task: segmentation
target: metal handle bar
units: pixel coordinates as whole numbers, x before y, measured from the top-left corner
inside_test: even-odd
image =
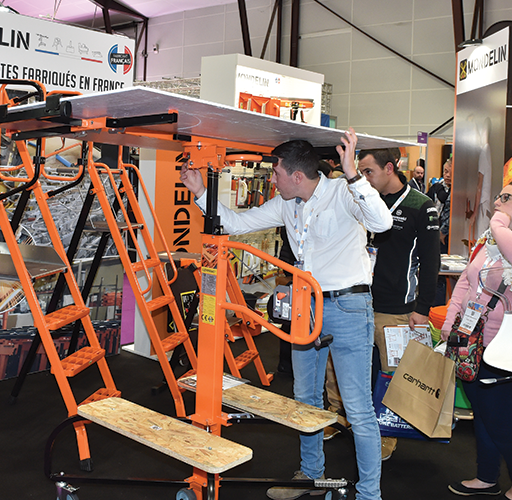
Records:
[[[176,280],[178,276],[178,272],[175,263],[173,259],[161,226],[157,217],[156,212],[152,204],[149,194],[146,189],[145,184],[138,168],[131,164],[126,164],[122,163],[121,154],[119,161],[123,167],[132,169],[135,173],[138,179],[139,183],[139,187],[141,187],[145,197],[152,216],[153,217],[154,227],[156,229],[161,241],[164,245],[164,249],[168,257],[171,267],[173,271],[173,275],[172,279],[168,281],[169,286]]]
[[[320,286],[313,276],[308,272],[300,270],[293,266],[249,245],[239,242],[229,241],[224,245],[228,248],[234,248],[246,251],[282,269],[291,273],[293,277],[293,295],[292,304],[296,303],[297,296],[303,293],[308,293],[308,300],[304,300],[305,304],[300,310],[298,316],[307,326],[309,331],[310,297],[310,293],[308,287],[304,287],[302,283],[303,281],[311,287],[311,293],[315,298],[315,325],[313,330],[306,335],[302,335],[292,328],[290,334],[287,334],[263,318],[257,313],[244,306],[224,301],[221,301],[219,305],[224,309],[242,312],[250,317],[256,322],[264,326],[281,339],[297,344],[305,345],[311,343],[320,335],[322,327],[323,311],[323,294]]]
[[[152,287],[152,280],[151,275],[145,261],[145,259],[132,226],[130,223],[129,216],[125,208],[114,178],[113,176],[113,172],[118,172],[124,170],[122,167],[117,169],[112,169],[107,165],[103,163],[96,163],[92,158],[92,147],[90,147],[89,158],[88,162],[91,167],[103,169],[108,176],[113,190],[119,205],[119,207],[127,224],[127,229],[132,239],[135,249],[143,268],[144,273],[148,282],[148,287],[140,292],[144,296]]]

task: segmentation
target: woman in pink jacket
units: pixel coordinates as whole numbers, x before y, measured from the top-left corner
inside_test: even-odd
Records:
[[[481,384],[479,379],[490,378],[499,378],[510,374],[487,365],[482,361],[477,379],[472,382],[463,382],[465,392],[471,403],[474,415],[474,426],[477,445],[477,473],[475,478],[449,485],[450,491],[461,496],[478,495],[500,495],[501,500],[512,500],[512,487],[502,495],[498,481],[502,456],[505,461],[512,478],[512,382],[499,383],[490,385]],[[452,325],[458,311],[463,316],[469,301],[486,306],[492,297],[490,293],[482,289],[479,283],[479,273],[482,269],[493,268],[511,268],[512,258],[512,183],[505,186],[494,202],[495,212],[491,220],[489,229],[485,231],[476,246],[469,264],[461,276],[453,292],[447,315],[441,334],[443,339],[447,339]],[[498,301],[495,310],[490,312],[484,328],[484,348],[488,345],[498,331],[501,324],[504,312],[503,303]],[[497,271],[488,274],[496,276],[492,289],[496,290],[503,277],[507,286],[505,293],[508,297],[512,297],[512,276],[508,272]]]

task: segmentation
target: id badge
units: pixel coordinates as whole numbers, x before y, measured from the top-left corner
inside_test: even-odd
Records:
[[[374,267],[375,267],[378,250],[378,248],[370,246],[367,246],[367,251],[370,258],[372,276],[374,272]]]
[[[304,270],[304,261],[302,260],[298,261],[295,261],[293,266],[300,270]]]
[[[469,301],[466,308],[465,312],[458,329],[461,332],[470,335],[473,331],[477,323],[481,316],[484,312],[484,305],[477,303],[473,301]]]

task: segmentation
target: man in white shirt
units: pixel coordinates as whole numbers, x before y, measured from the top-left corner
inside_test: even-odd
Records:
[[[346,178],[329,179],[318,173],[318,158],[312,146],[306,141],[290,141],[277,146],[272,153],[278,159],[272,180],[280,194],[259,207],[255,207],[243,213],[236,213],[219,203],[218,210],[222,225],[228,234],[242,234],[284,225],[298,266],[311,272],[322,288],[324,296],[324,315],[322,335],[332,335],[333,341],[329,346],[337,373],[340,392],[353,430],[359,474],[357,486],[357,500],[380,500],[381,447],[379,430],[371,398],[371,362],[374,330],[372,300],[370,293],[371,267],[366,247],[366,229],[377,233],[387,231],[392,225],[391,215],[379,194],[356,169],[354,161],[357,138],[352,128],[337,148]],[[292,345],[292,359],[294,375],[294,395],[296,400],[322,408],[327,357],[329,350],[325,348],[317,350],[312,344],[307,346]],[[323,431],[312,434],[304,434],[300,436],[301,467],[293,479],[319,479],[324,473]],[[206,205],[206,190],[200,172],[183,165],[181,180],[195,195],[197,204],[203,211]],[[291,500],[311,491],[301,488],[273,487],[266,494],[274,500]]]

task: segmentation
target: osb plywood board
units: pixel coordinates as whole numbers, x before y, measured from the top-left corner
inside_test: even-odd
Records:
[[[223,404],[249,412],[268,419],[303,432],[315,432],[336,422],[337,418],[336,414],[331,412],[314,407],[274,393],[257,388],[248,384],[242,384],[223,391]]]
[[[108,398],[99,401],[79,406],[78,414],[98,424],[163,453],[209,473],[218,474],[230,469],[251,459],[252,455],[252,450],[244,446],[237,444],[193,426],[171,418],[135,404],[121,398]]]

